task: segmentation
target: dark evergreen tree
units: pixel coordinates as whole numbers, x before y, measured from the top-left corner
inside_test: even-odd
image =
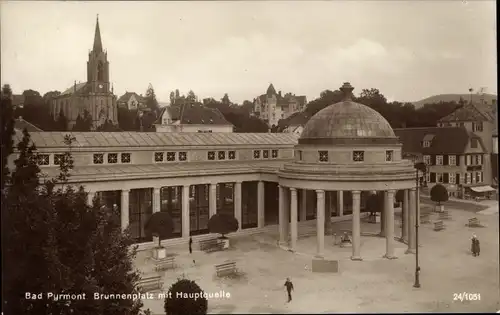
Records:
[[[208,302],[204,294],[204,292],[194,281],[186,279],[180,279],[170,287],[164,302],[164,308],[167,315],[203,315],[207,314]],[[193,297],[196,293],[197,298]]]
[[[13,141],[15,121],[14,120],[14,113],[12,103],[12,93],[11,89],[9,85],[4,85],[2,89],[1,96],[1,113],[0,117],[1,127],[1,140],[2,168],[1,189],[3,194],[5,183],[7,183],[9,178],[8,157],[13,153],[14,145]]]
[[[58,117],[56,121],[56,126],[58,131],[67,131],[68,129],[68,122],[66,117],[62,109],[61,109],[59,113]]]

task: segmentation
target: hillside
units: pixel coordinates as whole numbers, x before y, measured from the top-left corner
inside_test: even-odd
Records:
[[[439,95],[435,95],[413,103],[416,109],[421,107],[425,104],[430,104],[442,102],[449,102],[454,101],[458,102],[462,96],[463,100],[470,101],[470,94],[441,94]],[[479,102],[481,97],[484,97],[484,99],[489,105],[493,99],[497,99],[497,95],[491,94],[487,94],[481,95],[477,94],[473,94],[472,97],[473,102]]]

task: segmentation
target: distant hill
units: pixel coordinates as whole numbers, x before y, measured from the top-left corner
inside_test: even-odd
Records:
[[[430,104],[444,102],[449,102],[453,101],[458,102],[462,98],[467,101],[470,101],[471,95],[469,94],[441,94],[439,95],[435,95],[416,102],[412,102],[417,109],[421,107],[425,104]],[[472,94],[472,101],[476,103],[476,102],[480,102],[481,97],[484,97],[484,101],[486,101],[490,105],[493,99],[497,99],[497,95],[491,94],[486,94],[482,95],[476,94]]]

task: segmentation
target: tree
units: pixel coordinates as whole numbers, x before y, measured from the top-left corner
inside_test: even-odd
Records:
[[[166,296],[164,303],[164,309],[167,315],[184,315],[188,314],[193,315],[203,315],[207,314],[208,302],[204,292],[194,281],[186,279],[180,279],[170,287]]]
[[[227,93],[226,92],[221,100],[221,102],[223,105],[227,105],[227,106],[231,105],[231,102]]]
[[[119,128],[124,131],[135,131],[139,130],[137,127],[136,122],[137,112],[134,110],[129,110],[126,108],[122,107],[118,107],[118,118]]]
[[[239,223],[235,217],[231,215],[224,213],[216,213],[209,219],[208,226],[210,233],[217,233],[222,235],[221,238],[224,239],[226,238],[225,235],[238,230],[239,226]]]
[[[62,109],[61,109],[59,113],[59,115],[56,121],[56,127],[58,131],[67,131],[68,129],[68,122],[66,117]]]
[[[404,190],[398,190],[396,193],[395,198],[396,202],[400,203],[404,202]]]
[[[157,212],[152,214],[145,224],[145,231],[150,234],[158,238],[158,247],[161,247],[161,240],[168,238],[172,235],[173,229],[174,224],[172,219],[167,212]]]
[[[2,212],[2,260],[4,272],[3,310],[8,314],[120,314],[139,315],[142,304],[139,300],[123,299],[111,300],[105,299],[97,300],[92,298],[95,293],[113,293],[134,294],[138,293],[135,285],[139,275],[132,265],[137,248],[130,248],[132,241],[127,234],[122,233],[120,225],[112,218],[118,215],[101,206],[96,198],[93,206],[87,205],[87,194],[82,187],[76,188],[69,184],[70,172],[73,166],[71,151],[72,137],[66,136],[65,141],[69,149],[64,155],[60,165],[60,175],[55,179],[41,182],[40,170],[36,162],[37,158],[36,147],[31,142],[29,134],[25,129],[22,140],[17,146],[20,155],[15,162],[15,168],[11,175],[11,184],[6,192]],[[83,300],[59,300],[47,298],[47,292],[62,294],[86,294],[87,298]],[[27,292],[46,294],[43,299],[30,299],[25,297]]]
[[[83,113],[83,117],[79,115],[78,115],[74,126],[73,127],[73,131],[79,131],[88,132],[92,130],[93,122],[92,116],[91,115],[87,109],[85,109]]]
[[[174,105],[175,101],[175,93],[173,90],[170,94],[170,105]]]
[[[430,192],[431,198],[432,201],[437,202],[440,207],[441,207],[441,203],[444,202],[448,201],[448,192],[445,186],[441,184],[437,184],[432,187]]]
[[[190,89],[186,97],[187,101],[191,103],[197,102],[197,97],[195,93],[191,90]]]
[[[112,124],[114,123],[110,120],[106,120],[105,122],[96,129],[96,131],[103,132],[117,132],[122,131],[119,127],[118,125]]]
[[[12,92],[10,86],[6,84],[3,86],[1,94],[1,113],[0,117],[1,127],[1,136],[2,172],[1,185],[2,197],[3,194],[5,183],[7,183],[9,178],[8,158],[13,152],[14,144],[12,139],[15,133],[14,128],[15,124],[14,117],[14,113],[12,103]]]
[[[146,106],[152,111],[156,111],[155,112],[159,110],[159,105],[157,100],[156,97],[154,89],[151,83],[150,83],[146,92],[145,99]]]

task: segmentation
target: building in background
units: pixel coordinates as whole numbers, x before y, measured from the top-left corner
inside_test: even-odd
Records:
[[[289,93],[282,95],[281,90],[277,93],[272,83],[270,84],[267,90],[266,94],[261,95],[254,100],[254,105],[253,114],[266,122],[270,127],[277,126],[280,119],[284,119],[297,112],[303,111],[307,102],[306,96],[299,96]]]
[[[232,124],[226,120],[222,113],[217,109],[209,108],[199,103],[192,104],[189,104],[177,106],[167,106],[162,108],[155,124],[156,132],[195,132],[206,133],[232,133],[234,128]]]
[[[309,119],[310,117],[309,115],[304,112],[293,113],[287,125],[282,127],[283,128],[282,132],[287,133],[292,133],[298,136],[300,136],[301,135],[305,125]]]
[[[117,106],[121,108],[125,108],[129,110],[144,110],[146,107],[146,103],[143,97],[134,92],[126,92],[126,93],[119,98],[118,98],[117,102]]]
[[[107,58],[107,52],[103,50],[99,25],[99,21],[97,18],[93,48],[89,53],[89,58],[87,64],[87,81],[82,83],[73,82],[74,84],[52,100],[51,109],[52,117],[57,118],[62,111],[68,122],[68,127],[72,128],[75,123],[78,116],[83,116],[85,109],[91,114],[93,121],[93,127],[95,128],[110,120],[114,124],[118,123],[116,99],[111,86],[109,72],[109,62]]]
[[[461,198],[472,195],[476,192],[489,192],[494,190],[491,186],[492,169],[484,163],[489,156],[486,145],[480,136],[468,130],[463,126],[453,127],[434,127],[393,129],[403,145],[402,150],[403,158],[413,160],[414,163],[423,162],[427,165],[428,170],[424,179],[429,188],[438,183],[445,185],[450,195]]]
[[[22,133],[25,128],[28,132],[39,132],[43,131],[43,130],[30,123],[22,118],[22,116],[20,116],[16,119],[15,120],[14,129],[16,133],[18,133],[16,132]]]

